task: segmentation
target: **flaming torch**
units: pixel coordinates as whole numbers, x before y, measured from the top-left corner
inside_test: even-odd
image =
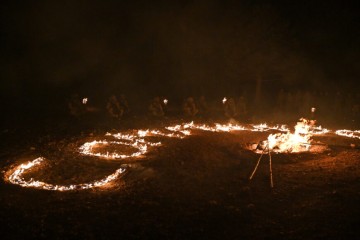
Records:
[[[315,115],[316,109],[317,108],[313,107],[311,109],[311,118],[314,119],[315,119]]]

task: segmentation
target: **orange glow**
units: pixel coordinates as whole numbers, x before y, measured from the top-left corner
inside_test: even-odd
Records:
[[[309,151],[312,141],[311,137],[315,134],[326,134],[333,131],[320,127],[314,126],[314,122],[302,118],[295,127],[294,133],[291,133],[289,129],[286,125],[280,125],[270,126],[265,123],[256,125],[249,125],[245,126],[236,124],[222,124],[216,123],[212,125],[200,124],[196,124],[192,122],[169,126],[163,129],[143,130],[135,130],[124,133],[115,133],[117,134],[108,133],[104,134],[106,138],[113,138],[113,141],[105,140],[95,140],[86,142],[80,146],[78,150],[80,154],[90,156],[97,157],[100,159],[119,159],[117,160],[142,158],[155,147],[161,146],[162,142],[152,142],[147,138],[151,136],[156,136],[176,138],[181,139],[194,134],[193,130],[199,131],[220,132],[247,131],[260,132],[271,131],[278,131],[279,133],[270,134],[265,142],[268,150],[276,152],[296,152]],[[63,191],[85,189],[105,186],[117,179],[121,177],[126,170],[124,167],[120,167],[113,173],[107,176],[102,179],[87,183],[66,185],[58,185],[44,182],[32,179],[25,180],[23,176],[25,172],[30,171],[35,168],[41,167],[46,161],[44,157],[39,157],[33,160],[14,167],[5,173],[5,180],[13,184],[19,185],[23,187],[29,187],[41,189]],[[121,153],[121,152],[104,153],[96,152],[97,147],[111,145],[122,145],[134,148],[136,151],[130,154]],[[338,130],[334,132],[341,136],[360,139],[360,130],[350,131],[352,130]]]

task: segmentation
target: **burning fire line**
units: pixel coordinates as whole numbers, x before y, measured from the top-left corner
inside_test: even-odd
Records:
[[[51,184],[36,180],[32,179],[26,181],[22,176],[26,171],[37,166],[40,166],[46,160],[42,157],[38,158],[25,164],[22,164],[16,167],[13,170],[12,174],[7,178],[10,183],[19,185],[23,187],[28,187],[39,188],[47,190],[66,191],[80,189],[88,189],[96,187],[101,187],[105,185],[119,177],[125,170],[124,168],[119,168],[112,174],[100,180],[89,183],[79,184],[65,185],[61,185]]]
[[[272,130],[277,130],[283,132],[288,132],[291,130],[285,125],[281,125],[269,126],[265,123],[261,123],[263,124],[253,125],[252,125],[254,129],[253,131],[258,131],[260,132]]]
[[[321,127],[316,127],[309,121],[305,119],[301,119],[295,127],[294,133],[291,133],[289,129],[286,125],[281,125],[269,126],[265,123],[257,125],[244,126],[235,124],[215,124],[211,126],[204,124],[194,124],[194,122],[187,123],[165,127],[165,130],[138,130],[131,133],[115,133],[117,134],[106,133],[105,136],[116,139],[112,141],[104,140],[95,140],[90,142],[86,142],[79,147],[79,152],[84,155],[107,159],[116,159],[139,158],[144,156],[153,147],[161,146],[162,142],[151,142],[146,137],[157,136],[182,139],[193,134],[191,130],[197,130],[215,132],[250,131],[257,132],[264,132],[274,130],[284,133],[270,134],[267,139],[263,144],[268,147],[268,151],[281,152],[295,152],[308,151],[311,146],[311,136],[315,134],[325,134],[332,131]],[[23,176],[27,172],[34,168],[43,166],[46,158],[40,157],[30,161],[16,166],[5,173],[5,180],[13,184],[19,185],[23,187],[29,187],[48,190],[64,191],[85,189],[89,189],[97,187],[103,187],[122,176],[126,169],[121,167],[111,174],[99,180],[88,183],[75,184],[71,185],[60,185],[52,184],[32,179],[26,181]],[[108,146],[111,145],[122,145],[131,147],[138,150],[131,154],[122,154],[115,152],[100,153],[95,151],[96,147],[101,146]],[[360,130],[353,131],[349,130],[336,130],[336,134],[342,136],[360,139]]]
[[[337,130],[335,133],[338,135],[347,137],[351,138],[355,138],[360,139],[360,130],[354,130],[356,131],[349,130],[343,129],[345,130]]]

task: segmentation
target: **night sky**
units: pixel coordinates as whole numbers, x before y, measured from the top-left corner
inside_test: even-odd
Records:
[[[259,79],[272,90],[287,89],[324,89],[328,91],[356,91],[359,85],[360,73],[360,19],[359,9],[354,3],[342,1],[336,3],[305,1],[228,1],[213,0],[194,1],[1,1],[1,95],[3,103],[24,101],[28,103],[51,100],[64,101],[73,93],[87,94],[99,98],[106,98],[113,93],[146,98],[158,95],[166,95],[181,98],[188,95],[204,95],[241,94],[245,91],[251,93]]]

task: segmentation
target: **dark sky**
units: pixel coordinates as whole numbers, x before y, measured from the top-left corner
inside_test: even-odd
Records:
[[[74,92],[83,92],[105,96],[113,92],[148,96],[160,94],[176,95],[201,94],[213,94],[217,91],[235,93],[250,89],[258,78],[279,88],[317,88],[324,87],[331,91],[336,86],[341,87],[345,90],[357,88],[360,75],[360,28],[359,9],[354,3],[342,1],[336,3],[308,1],[227,1],[214,0],[192,1],[99,1],[1,1],[1,95],[6,99],[16,97],[50,96],[67,97]]]

